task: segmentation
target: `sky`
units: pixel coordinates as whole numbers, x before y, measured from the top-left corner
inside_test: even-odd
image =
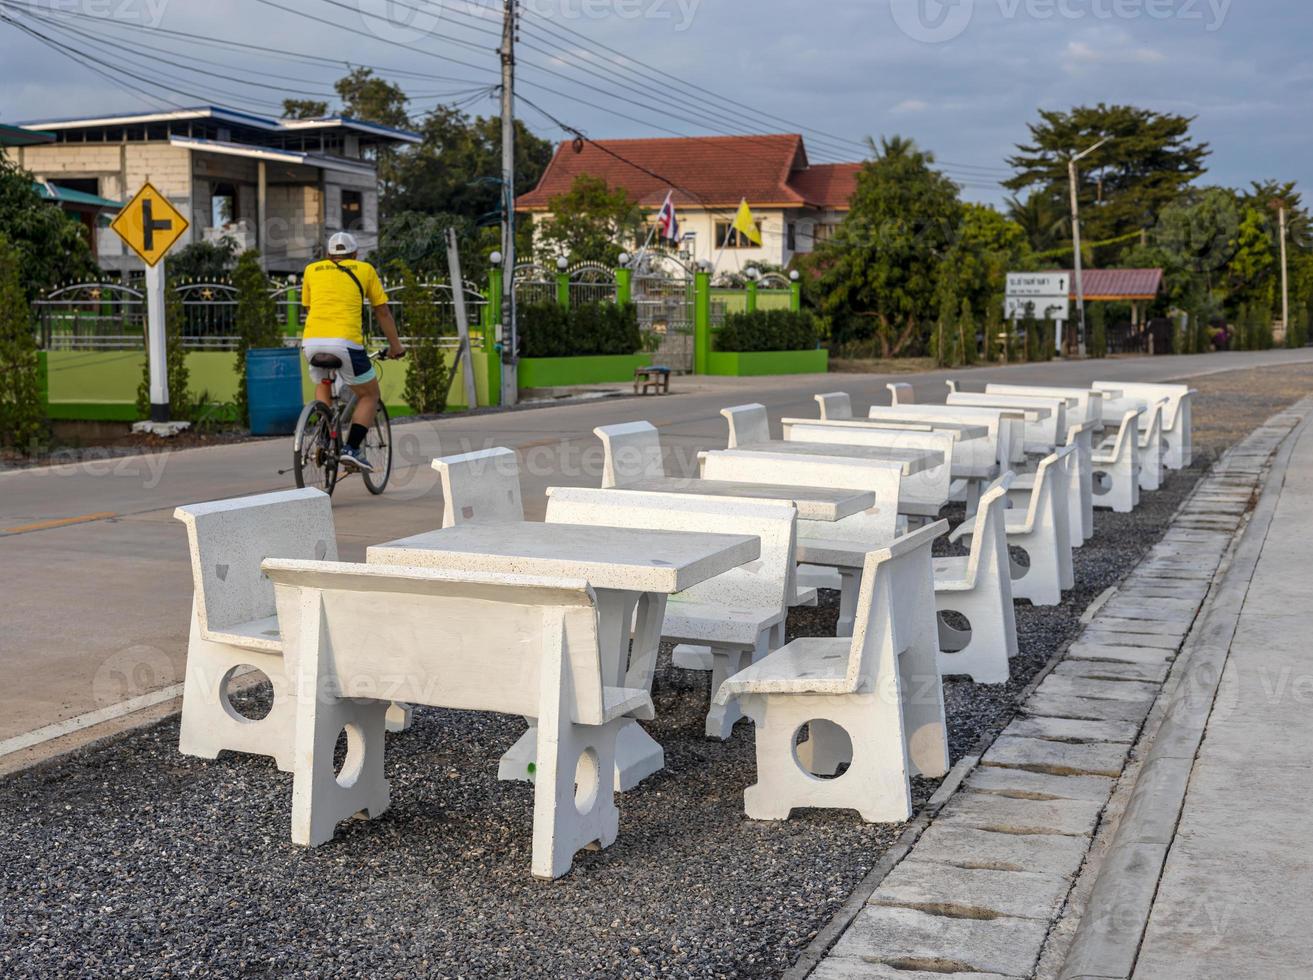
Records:
[[[1313,132],[1305,100],[1313,90],[1313,5],[1287,0],[522,0],[520,91],[537,106],[593,138],[803,131],[813,160],[860,159],[865,138],[901,134],[932,151],[969,199],[1001,204],[1007,157],[1042,110],[1108,102],[1195,116],[1193,135],[1213,147],[1205,182],[1241,187],[1265,178],[1313,183]],[[477,114],[498,111],[486,87],[497,83],[500,1],[488,0],[0,0],[0,14],[119,67],[104,78],[0,18],[0,121],[13,122],[217,102],[271,114],[284,96],[324,97],[349,63],[375,65],[412,95],[414,114],[456,99]],[[523,102],[517,109],[533,131],[555,140],[564,133]],[[275,49],[271,52],[201,46],[161,30]],[[622,62],[598,44],[648,63],[656,72]]]

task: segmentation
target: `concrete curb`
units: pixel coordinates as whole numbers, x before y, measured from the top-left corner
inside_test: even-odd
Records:
[[[1268,534],[1295,445],[1309,423],[1313,401],[1306,400],[1281,414],[1299,416],[1299,421],[1284,438],[1263,481],[1263,490],[1220,581],[1208,598],[1208,606],[1186,641],[1184,668],[1169,695],[1163,718],[1132,791],[1130,800],[1092,890],[1061,971],[1059,980],[1121,980],[1132,975],[1164,865],[1180,818],[1192,769],[1213,705],[1248,588]]]

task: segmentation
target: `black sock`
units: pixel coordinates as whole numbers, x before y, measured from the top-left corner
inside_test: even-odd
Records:
[[[347,441],[348,446],[353,450],[359,450],[368,433],[368,428],[360,424],[352,423],[349,433]]]

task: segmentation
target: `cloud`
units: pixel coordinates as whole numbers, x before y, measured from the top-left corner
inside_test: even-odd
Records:
[[[918,113],[923,112],[929,108],[929,104],[921,99],[911,98],[902,101],[895,105],[892,111],[899,114],[910,113]]]

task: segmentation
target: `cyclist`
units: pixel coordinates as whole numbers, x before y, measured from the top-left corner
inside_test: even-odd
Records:
[[[381,395],[376,371],[364,347],[364,304],[368,301],[388,342],[390,359],[405,355],[381,280],[371,264],[357,260],[358,245],[352,234],[341,232],[332,235],[327,246],[327,259],[308,265],[303,276],[301,301],[307,312],[302,345],[316,388],[317,400],[331,405],[333,376],[338,374],[358,398],[341,460],[347,467],[363,472],[374,471],[361,447],[374,421]]]

